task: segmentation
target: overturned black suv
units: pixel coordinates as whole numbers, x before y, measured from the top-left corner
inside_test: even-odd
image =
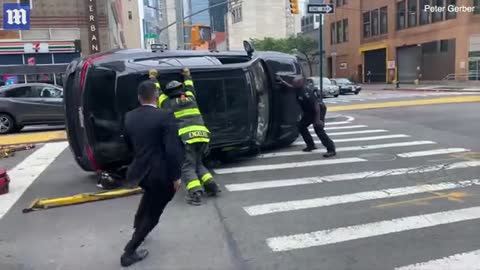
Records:
[[[276,75],[294,76],[303,75],[301,67],[294,56],[275,52],[233,51],[224,52],[212,51],[153,51],[128,49],[111,51],[75,60],[68,66],[65,76],[64,94],[68,140],[77,162],[85,171],[113,171],[131,163],[132,155],[123,139],[123,122],[125,114],[139,105],[136,91],[140,82],[148,79],[148,70],[158,69],[160,83],[163,87],[170,80],[181,80],[180,71],[185,67],[190,68],[196,89],[198,103],[206,124],[212,133],[210,156],[227,159],[240,153],[256,151],[263,148],[286,146],[292,143],[298,136],[296,125],[300,112],[297,106],[294,90],[279,87],[275,81]]]

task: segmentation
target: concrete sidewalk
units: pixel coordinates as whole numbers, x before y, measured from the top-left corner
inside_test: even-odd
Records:
[[[388,90],[411,91],[431,91],[442,92],[440,91],[447,92],[480,92],[480,81],[478,85],[472,84],[464,84],[460,83],[456,84],[448,83],[443,83],[439,82],[438,84],[419,84],[417,85],[413,84],[401,83],[398,88],[393,84],[362,84],[362,89],[377,90]]]

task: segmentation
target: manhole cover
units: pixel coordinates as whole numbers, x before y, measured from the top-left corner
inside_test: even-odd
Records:
[[[358,156],[361,158],[363,158],[368,160],[369,161],[392,161],[397,159],[396,155],[392,154],[378,153],[371,153],[367,154],[362,154]]]

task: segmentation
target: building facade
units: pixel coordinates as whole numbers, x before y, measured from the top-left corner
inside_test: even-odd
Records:
[[[125,38],[125,48],[142,48],[142,36],[141,25],[142,21],[141,20],[139,6],[137,1],[128,0],[124,0],[123,3],[122,14],[123,26],[123,30]]]
[[[141,19],[141,24],[143,42],[144,48],[149,49],[151,44],[169,44],[169,31],[164,29],[168,25],[169,21],[168,16],[175,18],[174,4],[167,6],[167,0],[141,0],[141,7],[139,11]],[[127,0],[132,1],[134,0]]]
[[[344,77],[353,79],[357,81],[388,82],[398,81],[403,82],[413,82],[417,80],[430,81],[441,80],[446,78],[478,80],[480,68],[480,1],[476,0],[435,0],[433,4],[440,7],[447,7],[441,12],[431,12],[425,9],[425,5],[431,4],[431,0],[360,0],[356,1],[348,0],[334,0],[336,7],[335,13],[326,16],[325,28],[327,33],[326,49],[328,74],[332,77]],[[470,12],[455,12],[448,6],[466,7],[475,8]]]
[[[84,1],[78,0],[74,1],[52,0],[21,0],[22,4],[30,5],[30,30],[12,31],[0,30],[0,79],[4,81],[11,81],[15,83],[32,82],[42,82],[63,85],[62,75],[67,65],[75,58],[115,48],[126,48],[126,40],[123,32],[124,22],[122,18],[123,8],[122,0],[96,0]],[[6,3],[19,3],[14,0],[5,0]]]
[[[255,38],[273,37],[274,38],[285,38],[300,32],[300,16],[291,14],[288,0],[265,0],[261,1],[232,1],[229,8],[228,25],[227,29],[230,49],[243,49],[243,41]]]

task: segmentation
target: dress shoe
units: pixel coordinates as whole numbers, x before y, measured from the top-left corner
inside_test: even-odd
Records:
[[[328,158],[336,156],[336,152],[328,152],[324,154],[323,157]]]
[[[315,146],[308,146],[301,151],[306,152],[310,152],[318,148]]]
[[[139,250],[132,253],[124,253],[121,257],[121,264],[123,267],[127,267],[136,263],[144,259],[148,256],[149,253],[148,250]]]

